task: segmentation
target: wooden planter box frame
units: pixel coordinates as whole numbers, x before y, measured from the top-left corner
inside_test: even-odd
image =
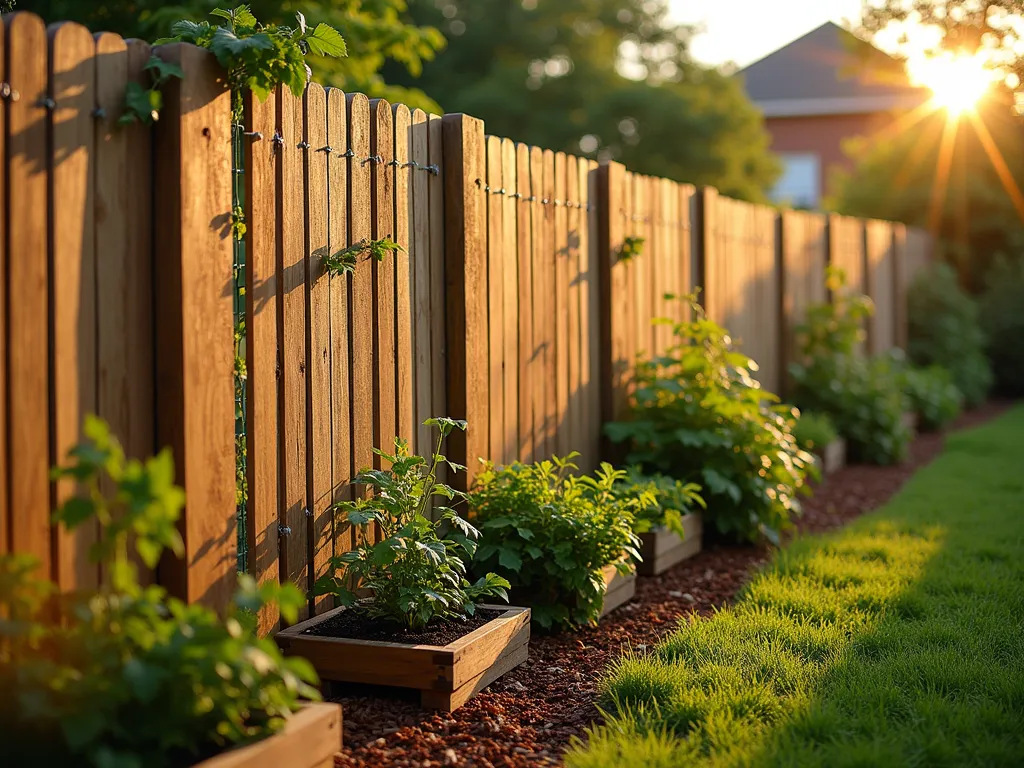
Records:
[[[322,680],[391,686],[419,689],[423,708],[453,711],[496,679],[527,660],[531,613],[529,608],[480,604],[479,608],[501,611],[501,615],[446,646],[404,644],[400,643],[314,636],[303,634],[304,630],[328,619],[345,608],[338,608],[280,631],[274,638],[286,654],[302,656],[311,662]]]
[[[637,574],[635,569],[627,576],[621,576],[613,564],[602,568],[602,574],[604,578],[606,591],[602,606],[602,610],[599,618],[603,618],[630,600],[635,596]]]
[[[677,534],[663,527],[640,535],[642,562],[637,564],[637,574],[644,576],[654,576],[659,575],[684,560],[694,556],[701,551],[701,543],[703,526],[701,515],[694,513],[684,515],[682,522],[686,535],[683,539]]]
[[[294,714],[279,733],[258,742],[232,749],[195,764],[192,768],[332,768],[334,764],[334,755],[342,749],[342,713],[340,705],[328,703],[311,703]]]
[[[841,469],[846,466],[847,458],[847,444],[845,438],[837,438],[825,446],[819,457],[823,475],[831,474]]]

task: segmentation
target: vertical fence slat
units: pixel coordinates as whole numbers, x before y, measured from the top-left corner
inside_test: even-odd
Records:
[[[464,490],[472,484],[478,457],[485,456],[488,446],[488,433],[483,427],[487,419],[487,295],[478,288],[485,285],[487,272],[486,211],[482,191],[476,182],[486,177],[486,152],[483,121],[464,115],[456,114],[443,117],[445,203],[444,207],[447,302],[449,408],[451,417],[465,419],[469,426],[465,433],[457,431],[449,437],[449,451],[455,460],[467,466],[467,471],[456,476],[451,482]]]
[[[580,162],[581,186],[581,202],[585,204],[586,226],[581,232],[587,238],[581,244],[581,272],[585,280],[581,296],[581,315],[583,319],[583,344],[586,351],[582,361],[581,384],[587,393],[585,419],[589,427],[589,443],[593,452],[589,468],[593,471],[601,457],[601,393],[607,386],[600,376],[602,354],[600,340],[601,332],[599,314],[602,310],[600,287],[598,220],[598,166],[596,161]]]
[[[580,346],[580,229],[581,213],[577,206],[579,198],[579,172],[578,159],[571,155],[566,158],[565,208],[566,222],[566,250],[563,258],[565,270],[567,330],[567,404],[566,415],[568,430],[568,450],[579,451],[582,455],[577,462],[584,472],[593,452],[583,434],[584,425],[581,405],[580,374],[581,351]]]
[[[865,226],[867,292],[875,305],[874,312],[869,322],[869,348],[872,354],[881,354],[889,351],[895,345],[895,300],[893,254],[893,229],[891,224],[885,221],[871,220]]]
[[[429,175],[421,170],[414,170],[412,178],[412,198],[413,202],[410,255],[412,262],[414,293],[413,299],[415,370],[414,384],[415,388],[417,438],[416,447],[422,454],[429,450],[431,431],[421,423],[433,416],[431,397],[432,376],[431,371],[432,358],[430,346],[431,299],[430,294],[430,238]],[[426,114],[418,109],[412,112],[412,131],[411,159],[415,169],[425,168],[429,163],[428,127]]]
[[[555,452],[563,456],[576,448],[571,445],[571,427],[568,410],[569,390],[569,360],[568,253],[567,211],[565,206],[567,166],[565,153],[557,152],[554,158],[554,187],[552,199],[555,223],[554,227],[555,239],[553,248],[554,270],[554,294],[555,302],[553,315],[555,331],[555,415],[553,425],[555,432]]]
[[[412,299],[413,295],[412,272],[410,260],[411,184],[409,160],[411,155],[410,133],[411,115],[408,107],[398,104],[393,106],[394,216],[394,238],[401,248],[394,253],[395,276],[396,412],[396,434],[405,439],[411,447],[415,446],[415,434],[413,378],[414,354],[412,345],[413,331]]]
[[[516,150],[513,142],[504,139],[501,144],[503,180],[502,187],[507,191],[502,195],[503,265],[504,360],[503,377],[504,401],[504,436],[503,455],[505,463],[511,463],[518,458],[518,410],[519,406],[518,387],[518,310],[517,295],[518,287],[516,211],[518,202],[514,195],[516,188]]]
[[[549,289],[545,280],[546,272],[544,266],[545,239],[544,234],[544,206],[543,151],[536,147],[529,147],[529,158],[531,185],[531,230],[532,324],[531,367],[530,378],[532,382],[534,461],[550,457],[545,428],[547,412],[546,393],[549,388],[546,366],[546,334],[552,325],[550,315],[546,315],[546,296]]]
[[[626,319],[623,310],[625,295],[625,264],[618,257],[625,234],[623,212],[624,208],[625,170],[621,164],[612,162],[598,167],[596,200],[598,224],[597,258],[594,267],[598,274],[598,302],[594,309],[599,328],[599,378],[604,384],[600,390],[601,422],[615,421],[623,415],[626,404],[624,383]],[[611,452],[605,447],[601,453],[610,458]]]
[[[373,457],[375,419],[373,410],[374,390],[375,347],[373,318],[375,301],[372,266],[367,262],[359,261],[351,278],[351,392],[352,474],[371,468]],[[349,224],[348,241],[350,245],[372,237],[371,185],[370,172],[366,159],[370,154],[370,103],[363,94],[348,94],[348,147],[354,155],[349,161],[348,220]],[[356,529],[354,544],[359,544],[363,533]]]
[[[307,515],[308,505],[306,475],[307,454],[306,401],[306,381],[308,374],[308,362],[306,357],[305,212],[304,155],[298,147],[304,136],[303,103],[285,87],[278,87],[279,133],[283,139],[278,178],[280,222],[278,230],[281,280],[280,306],[282,377],[283,494],[281,512],[284,535],[282,551],[282,580],[293,581],[305,594],[309,585],[309,545]]]
[[[49,480],[48,342],[49,326],[47,307],[47,145],[46,110],[40,105],[47,92],[47,42],[45,29],[40,19],[25,12],[6,17],[7,79],[13,90],[20,92],[20,100],[7,102],[7,242],[8,246],[7,287],[17,286],[17,291],[8,293],[8,403],[17,405],[8,412],[8,442],[10,545],[13,551],[34,555],[41,564],[40,574],[51,576],[51,562]]]
[[[443,134],[442,118],[435,115],[428,115],[428,147],[429,163],[435,170],[428,178],[430,235],[430,286],[431,308],[429,313],[431,326],[430,337],[432,365],[431,377],[432,416],[450,416],[447,379],[448,371],[448,343],[446,319],[446,267],[447,263],[446,244],[445,179],[442,175],[445,164],[445,145]],[[441,467],[437,479],[445,483],[448,477],[447,467]]]
[[[533,301],[533,229],[532,220],[535,204],[531,199],[534,194],[531,182],[530,147],[519,142],[516,146],[516,191],[519,196],[516,211],[518,273],[518,430],[519,439],[518,459],[523,462],[534,461],[535,439],[535,357]]]
[[[221,609],[228,603],[237,583],[237,518],[235,462],[233,262],[230,222],[232,209],[231,102],[222,71],[212,55],[198,48],[176,44],[159,49],[160,56],[180,66],[185,77],[165,85],[163,111],[155,133],[156,175],[154,287],[156,324],[157,444],[173,446],[178,481],[184,488],[187,500],[180,525],[185,546],[184,559],[165,557],[160,568],[160,581],[177,597]]]
[[[375,296],[374,309],[374,334],[376,371],[374,393],[375,426],[374,437],[375,445],[389,452],[393,451],[396,434],[395,397],[395,254],[391,252],[381,261],[372,260]],[[394,146],[393,122],[390,103],[383,99],[375,99],[370,102],[370,154],[376,158],[371,164],[371,189],[373,238],[394,237],[394,178],[388,164],[393,160]],[[383,459],[375,455],[375,465],[381,468]]]
[[[262,141],[247,141],[244,147],[245,174],[246,266],[245,274],[246,330],[246,368],[247,509],[248,569],[258,583],[278,581],[280,575],[279,556],[279,502],[278,483],[279,463],[278,340],[279,276],[277,270],[277,185],[280,154],[270,140],[277,128],[277,93],[271,93],[263,103],[250,94],[246,96],[244,119],[247,130],[262,133]],[[279,617],[276,605],[268,605],[260,612],[258,620],[260,633],[270,633],[277,625]]]
[[[557,345],[558,341],[557,296],[558,288],[557,273],[559,262],[558,254],[557,213],[553,201],[556,197],[557,179],[557,163],[555,153],[550,150],[542,150],[542,217],[543,247],[541,253],[540,270],[543,276],[544,289],[540,297],[545,320],[544,337],[544,377],[546,384],[545,391],[544,414],[545,457],[559,452],[558,431],[560,416],[559,374]]]
[[[4,281],[0,288],[0,554],[6,554],[11,550],[9,513],[8,452],[8,434],[7,393],[8,387],[7,344],[8,262],[7,240],[8,222],[6,218],[7,182],[7,136],[5,132],[6,120],[6,100],[0,99],[0,274]],[[6,59],[5,19],[0,15],[0,81],[7,82]]]
[[[330,288],[331,468],[332,502],[351,500],[352,495],[348,480],[352,477],[352,422],[350,390],[351,383],[350,294],[352,278],[346,274],[330,277]],[[344,249],[349,244],[348,189],[349,161],[343,157],[348,145],[348,124],[346,96],[342,90],[331,88],[326,91],[327,107],[327,143],[333,150],[328,165],[328,252],[332,254]],[[353,548],[352,528],[335,519],[333,553],[339,555]]]
[[[487,253],[487,283],[488,395],[489,405],[487,423],[478,427],[487,430],[488,458],[499,464],[503,464],[504,426],[504,400],[503,373],[504,351],[504,291],[503,287],[504,273],[503,203],[501,193],[503,172],[501,154],[501,139],[489,135],[486,139],[486,184],[480,183],[479,188],[485,208]]]
[[[906,350],[908,343],[908,328],[907,299],[908,289],[906,263],[907,227],[901,223],[895,223],[893,227],[893,255],[892,274],[894,286],[894,344],[902,349]]]
[[[649,356],[651,352],[650,301],[650,277],[653,248],[648,225],[650,210],[650,203],[648,177],[635,173],[633,180],[634,210],[634,227],[637,237],[644,240],[640,255],[633,260],[631,265],[634,273],[634,286],[633,299],[636,310],[633,340],[633,354],[630,359],[630,367],[634,366],[638,355]]]
[[[328,145],[326,92],[318,83],[309,83],[304,96],[305,133],[303,139],[309,148],[303,152],[306,193],[305,218],[306,306],[307,380],[306,401],[307,441],[306,445],[307,497],[311,515],[307,521],[307,532],[311,582],[324,574],[333,551],[332,498],[332,411],[330,278],[324,272],[323,261],[329,250],[328,209],[328,172],[329,154],[321,149]],[[313,612],[320,612],[331,604],[328,597],[322,595],[313,601]]]
[[[91,34],[82,25],[66,22],[49,27],[49,93],[55,105],[50,114],[51,159],[49,201],[49,227],[52,353],[51,370],[53,393],[52,423],[53,443],[52,463],[63,462],[69,450],[80,441],[84,415],[96,412],[97,317],[96,312],[96,267],[94,205],[94,169],[95,44]],[[65,590],[94,588],[98,583],[99,567],[89,559],[89,550],[98,537],[98,524],[92,520],[73,531],[58,526],[54,530],[56,583]],[[75,484],[68,479],[54,483],[54,502],[58,505],[76,494]],[[124,215],[115,209],[112,216]]]

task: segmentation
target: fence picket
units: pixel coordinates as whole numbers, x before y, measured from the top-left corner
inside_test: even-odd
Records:
[[[17,101],[7,100],[7,261],[7,286],[17,286],[17,295],[9,294],[7,321],[8,403],[18,405],[8,411],[8,447],[10,550],[38,558],[41,574],[52,575],[49,482],[50,453],[49,448],[50,417],[48,403],[49,359],[47,198],[48,168],[46,110],[42,104],[47,95],[47,36],[41,19],[26,12],[5,16],[8,84],[21,95]]]
[[[374,411],[375,346],[373,317],[375,298],[372,266],[361,256],[351,278],[351,390],[352,476],[364,469],[372,468],[375,420]],[[348,244],[354,245],[373,236],[370,171],[366,159],[370,154],[370,107],[368,99],[363,94],[349,94],[347,98],[348,108],[348,150],[355,155],[349,158],[348,175]],[[357,529],[353,533],[356,546],[362,541],[363,531]],[[366,488],[357,488],[357,492],[364,493]]]
[[[446,243],[447,221],[445,210],[445,180],[441,171],[446,165],[446,153],[441,116],[428,115],[428,147],[429,163],[433,170],[428,177],[430,228],[430,275],[431,325],[430,338],[432,365],[431,369],[432,417],[450,416],[447,379],[448,375],[448,343],[445,306],[446,302]],[[437,479],[443,483],[448,481],[447,467],[441,466]]]
[[[277,189],[280,155],[271,139],[277,128],[277,93],[271,93],[263,103],[249,93],[244,102],[244,119],[247,130],[261,134],[262,140],[248,140],[244,146],[245,174],[246,268],[245,272],[246,366],[247,515],[248,567],[257,583],[276,582],[279,577],[279,497],[278,480],[280,451],[278,370],[279,294],[280,279],[277,269]],[[261,610],[258,618],[260,633],[267,634],[276,628],[279,618],[276,605],[268,605]]]
[[[429,164],[429,149],[427,115],[421,110],[413,110],[411,121],[411,159],[413,163],[412,196],[413,201],[410,255],[412,263],[414,292],[413,299],[415,371],[414,388],[416,405],[415,416],[417,431],[416,449],[421,452],[429,451],[431,431],[422,423],[432,416],[432,358],[430,345],[431,317],[430,268],[430,236],[431,228],[428,173],[424,170]]]
[[[329,153],[323,149],[328,146],[326,93],[320,85],[310,82],[304,97],[305,132],[303,138],[308,148],[303,152],[306,192],[305,229],[307,361],[306,420],[307,426],[306,447],[307,497],[311,515],[307,521],[307,533],[310,556],[311,582],[325,574],[333,551],[332,416],[331,337],[331,281],[324,271],[323,262],[329,251],[328,186]],[[322,596],[314,599],[312,609],[317,613],[330,606],[329,598]]]
[[[410,246],[411,198],[410,134],[411,114],[406,105],[396,104],[392,106],[393,138],[393,166],[394,182],[394,238],[401,248],[394,253],[395,275],[395,295],[396,419],[396,434],[406,440],[411,447],[415,445],[415,435],[413,379],[414,354],[412,346],[413,330],[412,298],[413,292]]]
[[[545,197],[543,152],[539,147],[529,147],[531,187],[531,232],[530,236],[532,256],[532,336],[531,369],[533,412],[533,435],[534,443],[533,456],[535,461],[549,457],[551,453],[548,443],[546,431],[547,406],[546,399],[550,381],[547,377],[547,335],[551,327],[551,315],[547,313],[546,298],[549,293],[543,256],[545,249],[545,213],[542,201]]]
[[[504,271],[503,203],[501,194],[503,173],[500,138],[489,135],[486,139],[486,182],[479,191],[484,204],[486,219],[487,271],[488,383],[487,395],[489,405],[487,422],[479,427],[486,430],[490,456],[497,463],[503,463],[504,435],[504,290],[503,285]]]
[[[503,139],[501,145],[503,187],[505,191],[502,197],[503,265],[503,311],[504,317],[503,360],[504,420],[503,463],[510,463],[518,459],[518,417],[519,401],[518,378],[518,346],[519,320],[517,294],[518,288],[518,248],[516,219],[518,199],[514,197],[517,185],[516,176],[516,149],[513,142]]]
[[[580,342],[580,231],[581,213],[576,206],[579,199],[579,174],[578,159],[570,154],[566,159],[566,174],[564,206],[566,221],[566,249],[563,257],[566,292],[567,364],[567,378],[566,393],[567,403],[565,415],[568,435],[566,442],[568,450],[582,453],[577,462],[583,470],[591,452],[585,441],[580,382],[581,347]]]
[[[352,430],[353,418],[350,393],[352,366],[351,348],[350,297],[352,277],[344,274],[330,277],[330,292],[331,462],[332,502],[353,500],[349,481],[352,476]],[[327,165],[328,201],[328,253],[335,254],[349,245],[348,188],[349,162],[344,156],[348,146],[348,121],[346,95],[340,89],[330,88],[326,91],[327,107],[327,145],[331,147],[330,159]],[[352,549],[354,543],[351,528],[335,516],[333,534],[333,554],[339,555]]]
[[[7,355],[7,309],[9,305],[6,287],[0,288],[0,554],[6,554],[11,551],[8,497],[8,428],[7,401],[8,378]],[[6,120],[6,100],[0,98],[0,275],[8,275],[8,267],[6,202],[7,136],[5,132]],[[6,62],[5,19],[0,15],[0,82],[7,82]]]
[[[310,501],[307,496],[307,436],[306,381],[309,374],[306,352],[306,280],[304,150],[298,147],[304,140],[303,102],[284,87],[278,87],[279,133],[282,139],[278,186],[280,226],[278,231],[281,259],[279,270],[281,277],[280,305],[282,376],[283,493],[281,514],[283,527],[282,576],[293,582],[305,593],[309,588],[309,534],[307,517]],[[306,611],[301,611],[299,619],[306,617]]]
[[[518,276],[517,294],[518,300],[518,432],[519,440],[517,458],[524,463],[534,461],[536,414],[536,370],[534,334],[533,291],[533,220],[535,204],[531,199],[535,193],[532,186],[531,175],[530,149],[528,145],[520,143],[515,145],[516,159],[516,191],[519,196],[516,212]]]

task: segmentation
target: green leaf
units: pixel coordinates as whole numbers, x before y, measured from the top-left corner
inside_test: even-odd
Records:
[[[304,38],[312,53],[317,55],[335,57],[347,57],[347,48],[344,38],[336,29],[324,23],[319,23],[312,32]]]
[[[498,551],[500,565],[513,571],[518,571],[522,566],[522,558],[516,551],[506,546],[501,546]]]
[[[144,69],[154,72],[154,76],[157,81],[161,82],[171,78],[184,79],[184,71],[176,64],[162,59],[155,54],[150,57],[145,66]],[[134,82],[132,81],[129,86]]]
[[[125,664],[123,670],[124,679],[128,683],[136,697],[143,703],[148,703],[152,701],[158,692],[163,676],[162,671],[135,658],[130,658]]]

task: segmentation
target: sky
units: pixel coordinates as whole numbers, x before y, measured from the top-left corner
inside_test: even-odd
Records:
[[[861,0],[710,0],[671,0],[673,15],[678,21],[703,25],[706,30],[693,41],[692,53],[697,60],[707,64],[716,65],[732,61],[742,67],[755,61],[830,20],[840,24],[846,19],[857,23],[860,17]]]

